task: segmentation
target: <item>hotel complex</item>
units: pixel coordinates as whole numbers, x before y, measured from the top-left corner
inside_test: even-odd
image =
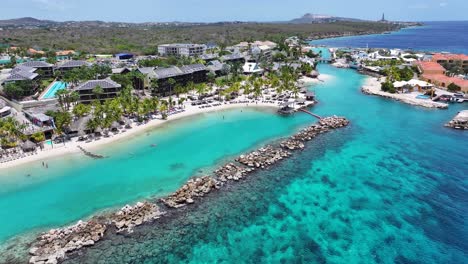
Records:
[[[186,57],[195,56],[199,56],[205,53],[206,49],[207,49],[206,45],[202,44],[186,44],[176,43],[174,44],[167,44],[159,45],[158,47],[158,51],[159,55],[164,56],[188,56]]]

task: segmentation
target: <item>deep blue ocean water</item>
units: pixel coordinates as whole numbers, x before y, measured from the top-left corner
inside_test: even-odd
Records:
[[[411,49],[425,51],[429,51],[461,53],[468,54],[468,21],[458,21],[454,22],[424,22],[424,26],[406,28],[399,31],[388,34],[381,34],[357,36],[334,38],[312,41],[311,43],[317,45],[324,45],[334,47],[366,47],[367,45],[371,48],[392,48]]]

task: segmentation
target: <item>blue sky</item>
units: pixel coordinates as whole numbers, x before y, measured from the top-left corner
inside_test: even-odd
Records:
[[[384,11],[387,18],[394,20],[417,21],[442,20],[468,20],[468,0],[238,0],[232,1],[218,0],[91,0],[0,0],[0,6],[1,10],[0,19],[14,18],[28,16],[44,19],[50,19],[59,21],[72,20],[95,20],[132,22],[181,21],[200,21],[205,22],[238,20],[245,21],[270,21],[287,20],[301,16],[306,13],[327,14],[338,16],[377,20]]]

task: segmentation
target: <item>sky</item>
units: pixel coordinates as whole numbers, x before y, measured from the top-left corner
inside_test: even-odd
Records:
[[[173,21],[196,22],[239,21],[284,21],[299,17],[306,13],[323,14],[346,17],[374,20],[380,19],[383,12],[388,20],[413,21],[431,21],[468,20],[468,0],[233,0],[79,0],[0,0],[0,20],[23,17],[32,17],[59,21],[80,20],[94,20],[128,22],[164,22]]]

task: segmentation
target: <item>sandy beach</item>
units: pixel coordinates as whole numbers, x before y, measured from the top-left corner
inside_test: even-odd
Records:
[[[376,77],[368,77],[365,82],[361,89],[363,93],[367,94],[380,96],[396,100],[412,105],[420,106],[429,108],[433,108],[444,109],[448,108],[448,104],[433,101],[429,99],[419,99],[415,97],[420,94],[416,92],[401,94],[396,93],[394,94],[382,91],[381,88],[381,84]]]
[[[183,112],[168,116],[167,120],[157,119],[151,120],[145,124],[139,126],[133,125],[132,128],[120,133],[107,138],[103,137],[99,140],[87,143],[82,141],[78,142],[76,137],[65,144],[54,144],[53,148],[47,144],[44,150],[38,150],[38,153],[36,154],[0,164],[0,170],[18,166],[33,162],[41,162],[51,158],[74,153],[79,153],[83,152],[77,147],[80,146],[92,152],[108,144],[133,136],[141,134],[148,130],[159,126],[167,122],[169,122],[186,117],[204,113],[219,111],[230,109],[251,107],[252,108],[256,107],[277,109],[278,105],[273,103],[257,102],[252,101],[249,103],[223,104],[219,106],[205,108],[201,108],[187,104],[185,106],[184,112]]]

